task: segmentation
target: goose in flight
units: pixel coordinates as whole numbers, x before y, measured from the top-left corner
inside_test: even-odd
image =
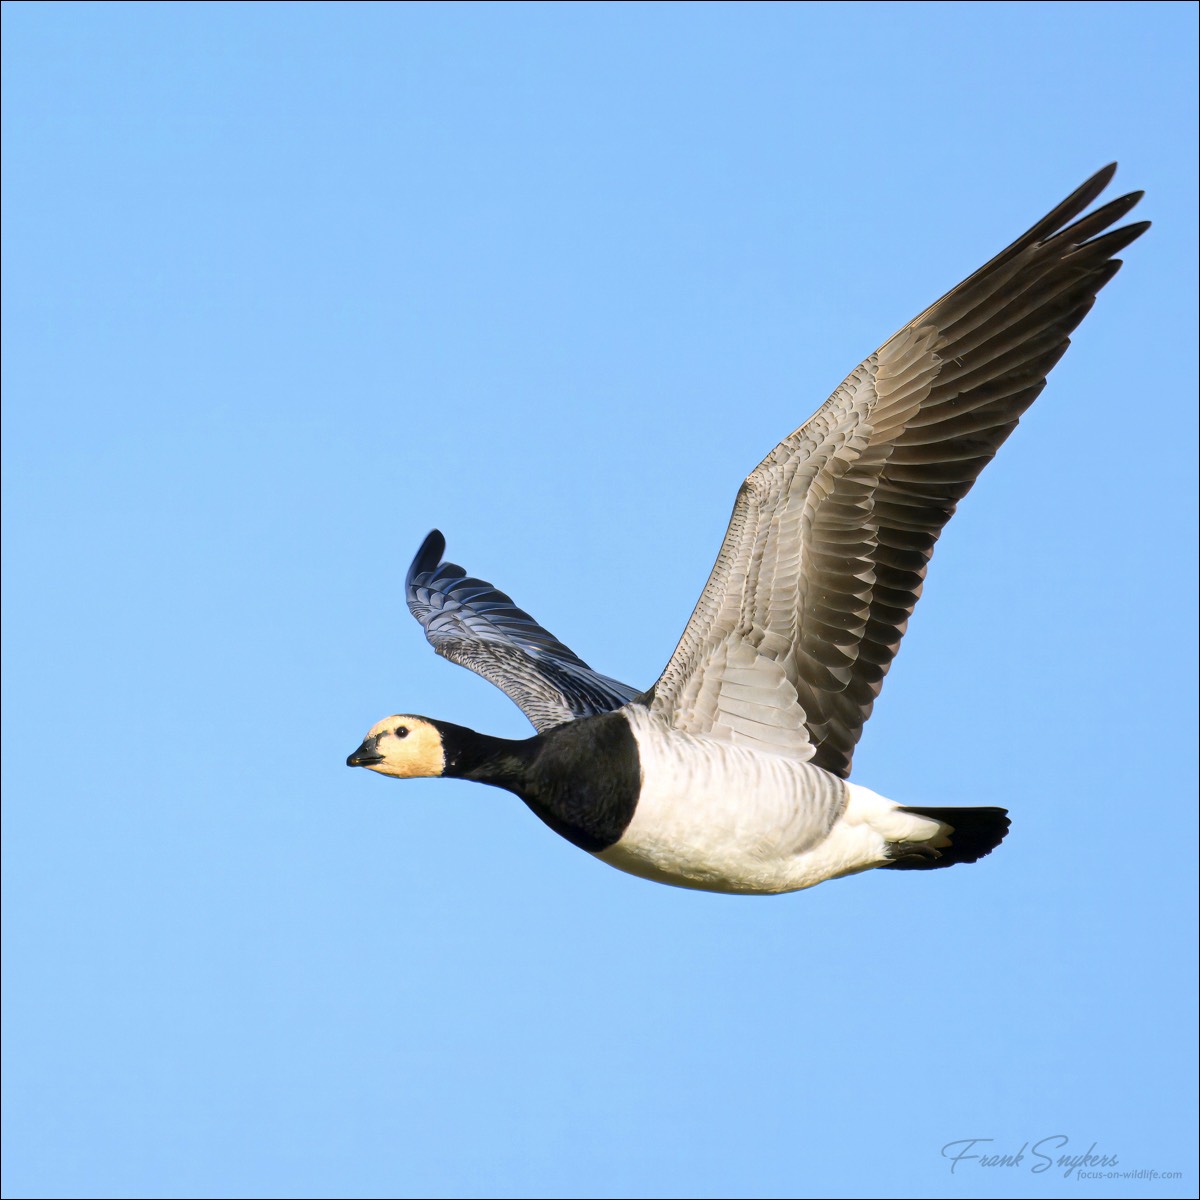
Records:
[[[807,422],[776,446],[741,486],[712,572],[663,674],[644,692],[596,672],[500,591],[442,559],[446,542],[436,530],[425,539],[407,576],[407,603],[437,653],[482,675],[514,699],[538,732],[527,740],[504,740],[426,716],[392,715],[374,725],[347,763],[398,778],[444,776],[476,781],[512,791],[551,829],[612,866],[658,882],[728,893],[783,893],[872,868],[927,869],[977,861],[1001,843],[1009,824],[1005,809],[900,805],[848,779],[853,753],[917,601],[935,542],[960,501],[1037,395],[1099,291],[1122,265],[1115,256],[1146,230],[1147,221],[1113,228],[1142,197],[1135,191],[1082,216],[1111,180],[1116,164],[1099,171],[1014,243],[910,322],[861,363]]]

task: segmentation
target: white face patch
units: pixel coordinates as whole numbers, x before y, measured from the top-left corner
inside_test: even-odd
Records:
[[[433,724],[419,717],[404,715],[393,715],[377,723],[366,736],[376,740],[376,752],[382,756],[382,761],[368,765],[367,769],[398,778],[436,777],[442,775],[445,767],[445,756],[440,732]]]

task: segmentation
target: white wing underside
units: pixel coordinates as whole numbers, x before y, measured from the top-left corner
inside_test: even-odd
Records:
[[[931,349],[937,330],[905,330],[853,372],[811,421],[778,446],[744,482],[722,551],[700,602],[720,601],[710,616],[703,614],[700,627],[728,631],[700,646],[695,615],[655,692],[658,712],[671,705],[672,724],[680,729],[782,752],[809,761],[817,752],[795,679],[802,672],[848,683],[854,658],[841,647],[860,645],[866,632],[875,570],[862,552],[870,523],[872,494],[883,457],[877,447],[887,425],[905,422],[916,413],[942,360]],[[840,519],[830,511],[822,529],[824,552],[841,574],[840,605],[811,585],[804,561],[823,551],[809,550],[824,502],[836,491],[852,501]],[[806,616],[827,633],[829,650],[818,658],[802,645],[802,620]],[[703,665],[684,672],[676,694],[669,685],[679,665],[699,656]],[[886,401],[886,418],[874,429],[867,419],[882,407]]]
[[[1120,198],[1063,229],[1103,190],[1114,170],[1107,167],[997,257],[904,328],[856,369],[809,421],[778,445],[744,482],[710,578],[672,658],[652,691],[652,710],[677,729],[808,759],[844,778],[859,736],[916,604],[935,541],[958,503],[1038,393],[1100,289],[1121,265],[1112,256],[1146,229],[1146,222],[1102,233],[1134,205],[1141,193]]]

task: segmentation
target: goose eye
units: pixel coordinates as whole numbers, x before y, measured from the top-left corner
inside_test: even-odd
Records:
[[[394,731],[394,735],[398,738],[404,738],[408,736],[409,731],[406,726],[400,725]]]

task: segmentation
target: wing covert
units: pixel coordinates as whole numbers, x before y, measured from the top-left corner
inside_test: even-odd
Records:
[[[435,529],[425,538],[406,576],[406,597],[409,610],[424,628],[427,639],[438,654],[475,672],[505,692],[519,706],[539,732],[571,720],[610,711],[630,701],[640,690],[599,674],[489,582],[468,576],[462,567],[442,560],[446,539]]]

